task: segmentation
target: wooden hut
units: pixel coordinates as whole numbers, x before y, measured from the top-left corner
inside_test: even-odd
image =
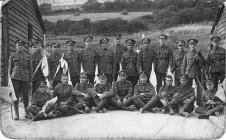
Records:
[[[226,5],[226,2],[225,2],[221,5],[220,6],[218,10],[217,15],[215,19],[214,23],[211,30],[211,34],[214,35],[221,37],[221,43],[220,41],[221,47],[222,47],[226,49],[226,7],[225,9]]]
[[[0,15],[1,19],[0,26],[1,30],[0,51],[1,56],[0,63],[0,80],[1,86],[7,86],[8,60],[11,53],[15,52],[16,48],[15,47],[15,41],[19,39],[24,41],[27,42],[27,53],[29,53],[29,48],[28,50],[29,45],[33,38],[34,39],[38,38],[42,40],[44,40],[45,32],[46,32],[43,20],[39,10],[39,8],[36,0],[6,0],[2,2],[1,7]]]

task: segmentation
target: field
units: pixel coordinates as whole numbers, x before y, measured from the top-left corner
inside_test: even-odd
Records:
[[[125,20],[131,20],[137,18],[141,16],[148,15],[152,14],[152,12],[129,12],[129,14],[127,15],[121,15],[120,12],[112,12],[110,13],[81,13],[80,16],[74,16],[73,14],[61,15],[47,16],[43,16],[43,19],[46,19],[53,22],[57,22],[55,21],[62,19],[60,20],[64,20],[66,19],[78,21],[83,19],[86,18],[90,19],[91,22],[94,22],[99,20],[103,20],[115,18],[121,18]]]

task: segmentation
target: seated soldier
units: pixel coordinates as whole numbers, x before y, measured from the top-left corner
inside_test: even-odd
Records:
[[[201,106],[195,109],[195,112],[198,113],[198,118],[201,119],[208,119],[210,115],[214,115],[218,116],[223,112],[225,104],[221,99],[215,96],[217,90],[218,89],[214,88],[214,83],[212,79],[208,79],[206,82],[207,91],[204,91],[201,102]]]
[[[166,111],[169,111],[169,114],[173,115],[174,114],[174,110],[172,106],[170,105],[168,105],[172,99],[172,98],[174,95],[176,91],[176,89],[172,84],[173,80],[172,76],[168,75],[166,77],[166,85],[160,87],[158,94],[152,97],[144,107],[140,109],[140,112],[143,113],[145,111],[150,111],[156,107],[161,108],[162,113],[166,114]]]
[[[74,109],[71,109],[71,105],[73,101],[72,92],[72,86],[67,84],[69,80],[68,75],[64,74],[62,74],[61,77],[61,84],[56,86],[53,91],[53,97],[57,97],[58,99],[55,104],[55,112],[57,116],[58,118],[58,116],[71,115],[71,111]]]
[[[91,103],[91,98],[89,94],[91,88],[93,88],[92,84],[88,82],[88,78],[86,73],[84,72],[80,74],[80,83],[77,83],[72,92],[73,97],[74,95],[75,100],[76,104],[75,102],[74,108],[81,109],[85,109],[83,110],[87,113],[90,112],[90,107],[92,106]]]
[[[111,88],[111,84],[109,83],[105,83],[107,82],[107,78],[105,74],[99,74],[99,79],[100,83],[97,83],[94,88],[90,91],[90,94],[93,100],[97,107],[95,108],[96,112],[105,112],[107,107],[107,104],[109,100],[113,95],[114,94],[112,89]]]
[[[126,81],[127,77],[126,71],[123,70],[118,73],[118,75],[119,77],[117,82],[113,85],[113,89],[114,95],[110,100],[110,103],[114,104],[112,105],[114,106],[118,108],[118,109],[129,110],[129,111],[136,110],[136,107],[133,105],[132,105],[128,107],[127,104],[128,104],[127,102],[129,97],[133,96],[133,86],[131,82],[127,80]]]
[[[51,111],[53,110],[54,106],[54,104],[48,104],[46,107],[45,111],[43,113],[42,110],[43,106],[47,103],[46,102],[50,100],[51,99],[51,95],[47,92],[47,85],[45,81],[41,81],[39,84],[39,86],[36,92],[33,93],[31,101],[31,105],[30,106],[29,105],[27,109],[29,113],[29,115],[30,113],[33,119],[36,115],[38,115],[34,121],[41,120],[48,118],[52,118],[53,116],[52,112]]]
[[[176,108],[179,113],[179,115],[187,117],[189,117],[190,113],[194,110],[194,103],[196,100],[194,89],[188,84],[188,76],[186,75],[181,75],[180,78],[180,86],[178,87],[176,92],[174,96],[173,97],[172,101],[170,103],[175,105]]]
[[[134,94],[133,96],[128,98],[127,102],[127,106],[131,104],[133,104],[137,107],[135,108],[140,108],[144,107],[147,103],[156,93],[154,87],[151,83],[148,82],[148,74],[146,72],[143,72],[139,73],[139,80],[137,85],[135,85],[134,90]]]

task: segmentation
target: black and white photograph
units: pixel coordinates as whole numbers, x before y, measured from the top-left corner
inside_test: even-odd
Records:
[[[226,102],[226,0],[0,0],[1,9],[0,15],[0,115],[1,139],[43,139],[64,140],[69,139],[105,140],[132,139],[136,140],[155,139],[193,139],[197,140],[214,139],[224,139],[225,132]]]

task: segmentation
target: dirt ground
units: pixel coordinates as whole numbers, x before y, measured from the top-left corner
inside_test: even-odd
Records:
[[[125,111],[109,111],[105,113],[100,113],[98,114],[93,112],[90,114],[85,115],[81,114],[49,120],[46,120],[34,122],[28,125],[29,120],[25,120],[23,116],[24,114],[22,104],[20,106],[20,121],[15,121],[11,120],[10,111],[10,106],[2,102],[1,105],[1,129],[3,134],[7,137],[21,139],[47,138],[50,139],[114,139],[123,139],[127,138],[142,139],[183,139],[181,138],[192,139],[204,138],[213,139],[218,138],[224,133],[225,119],[225,115],[218,117],[212,117],[208,120],[198,120],[194,113],[191,118],[186,118],[176,115],[171,116],[167,114],[155,113],[146,113],[142,114],[138,111],[133,112]]]

